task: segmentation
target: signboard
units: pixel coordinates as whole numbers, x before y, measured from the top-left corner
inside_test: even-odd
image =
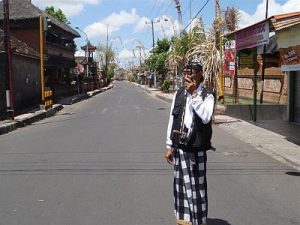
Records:
[[[236,47],[237,51],[248,48],[250,48],[266,44],[269,42],[269,21],[264,21],[264,22],[256,24],[252,26],[239,31],[236,34]]]
[[[249,53],[251,54],[245,54],[247,53],[240,52],[239,55],[239,67],[240,69],[245,68],[249,68],[253,69],[254,67],[253,56],[253,52]]]
[[[287,48],[283,48],[279,49],[280,53],[281,63],[281,70],[284,71],[296,71],[300,70],[300,45],[296,46],[295,46]]]
[[[233,40],[234,41],[229,41],[225,44],[224,59],[224,68],[226,75],[229,75],[234,76],[235,74],[235,62],[236,54],[235,45],[235,41]]]

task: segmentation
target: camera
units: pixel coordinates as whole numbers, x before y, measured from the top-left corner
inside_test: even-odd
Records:
[[[184,126],[184,128],[181,133],[179,137],[179,144],[182,145],[187,146],[190,139],[190,138],[188,134],[188,128]]]
[[[172,135],[173,143],[175,146],[184,145],[182,146],[187,146],[189,144],[190,136],[189,134],[188,136],[188,128],[184,127],[182,130],[182,131],[177,130],[173,130]]]

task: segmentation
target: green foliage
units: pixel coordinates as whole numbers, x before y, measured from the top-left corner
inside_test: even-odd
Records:
[[[202,18],[200,17],[201,18],[197,18],[195,21],[193,29],[192,28],[191,40],[194,39],[198,39],[198,43],[199,42],[201,43],[204,42],[206,38],[205,34],[204,23]]]
[[[130,73],[126,75],[126,79],[131,82],[136,82],[134,75],[131,73]]]
[[[50,15],[62,22],[68,24],[66,23],[70,23],[69,22],[67,18],[61,9],[54,10],[56,9],[52,6],[48,6],[45,8],[45,12]]]
[[[164,92],[169,92],[170,84],[171,86],[171,82],[168,78],[164,80],[161,86],[161,91]]]
[[[156,71],[156,75],[157,75],[162,78],[162,82],[164,80],[166,75],[168,71],[168,68],[166,64],[166,61],[169,55],[169,51],[171,43],[168,39],[164,39],[162,40],[158,40],[157,43],[156,47],[154,48],[152,53],[149,58],[145,60],[145,65],[148,70],[152,70]]]
[[[161,40],[158,39],[157,42],[156,46],[153,50],[153,54],[158,54],[166,52],[168,52],[170,48],[171,44],[169,40],[165,38]]]
[[[98,59],[100,63],[100,69],[102,72],[103,77],[108,79],[109,82],[112,77],[113,77],[114,73],[115,64],[113,62],[115,58],[115,53],[111,45],[99,44],[96,51],[97,51]]]
[[[189,37],[188,33],[184,31],[181,35],[180,37],[177,37],[173,39],[173,51],[174,57],[180,68],[182,68],[186,59],[186,55],[189,49],[190,38]]]
[[[107,78],[109,83],[114,76],[114,70],[116,67],[116,65],[114,64],[110,64],[108,65]]]

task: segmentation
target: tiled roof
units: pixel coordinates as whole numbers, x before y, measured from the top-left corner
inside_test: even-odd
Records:
[[[276,15],[271,16],[267,19],[265,19],[249,26],[240,29],[229,33],[226,33],[225,36],[229,36],[238,32],[242,30],[248,29],[248,28],[260,23],[270,20],[276,32],[277,31],[284,29],[300,24],[300,11],[298,12],[294,12]]]
[[[292,12],[294,13],[289,13],[277,15],[275,15],[271,17],[271,21],[276,31],[277,31],[291,27],[295,25],[300,24],[300,12]]]
[[[11,0],[9,1],[10,7],[10,20],[21,20],[34,19],[39,17],[40,15],[49,17],[51,21],[51,23],[72,34],[76,37],[80,37],[80,34],[75,30],[68,25],[49,15],[45,12],[41,10],[37,7],[33,5],[30,1],[26,0]],[[0,20],[3,20],[3,3],[1,0],[0,5]]]
[[[93,50],[94,51],[97,49],[96,46],[92,45],[90,42],[89,40],[88,43],[80,48],[83,50],[84,50],[88,49],[89,51]]]
[[[41,57],[40,56],[39,52],[36,51],[24,42],[23,42],[19,40],[13,36],[11,34],[11,49],[13,49],[13,51],[11,52],[18,54],[27,56],[37,58]],[[0,51],[4,51],[3,40],[4,33],[3,30],[0,29]]]

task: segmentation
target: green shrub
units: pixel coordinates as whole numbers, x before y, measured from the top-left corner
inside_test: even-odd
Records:
[[[169,79],[165,79],[162,84],[161,87],[161,91],[164,92],[169,92],[169,88],[171,84],[171,81]]]
[[[127,74],[126,77],[128,81],[132,82],[136,82],[135,77],[134,78],[133,74]]]

